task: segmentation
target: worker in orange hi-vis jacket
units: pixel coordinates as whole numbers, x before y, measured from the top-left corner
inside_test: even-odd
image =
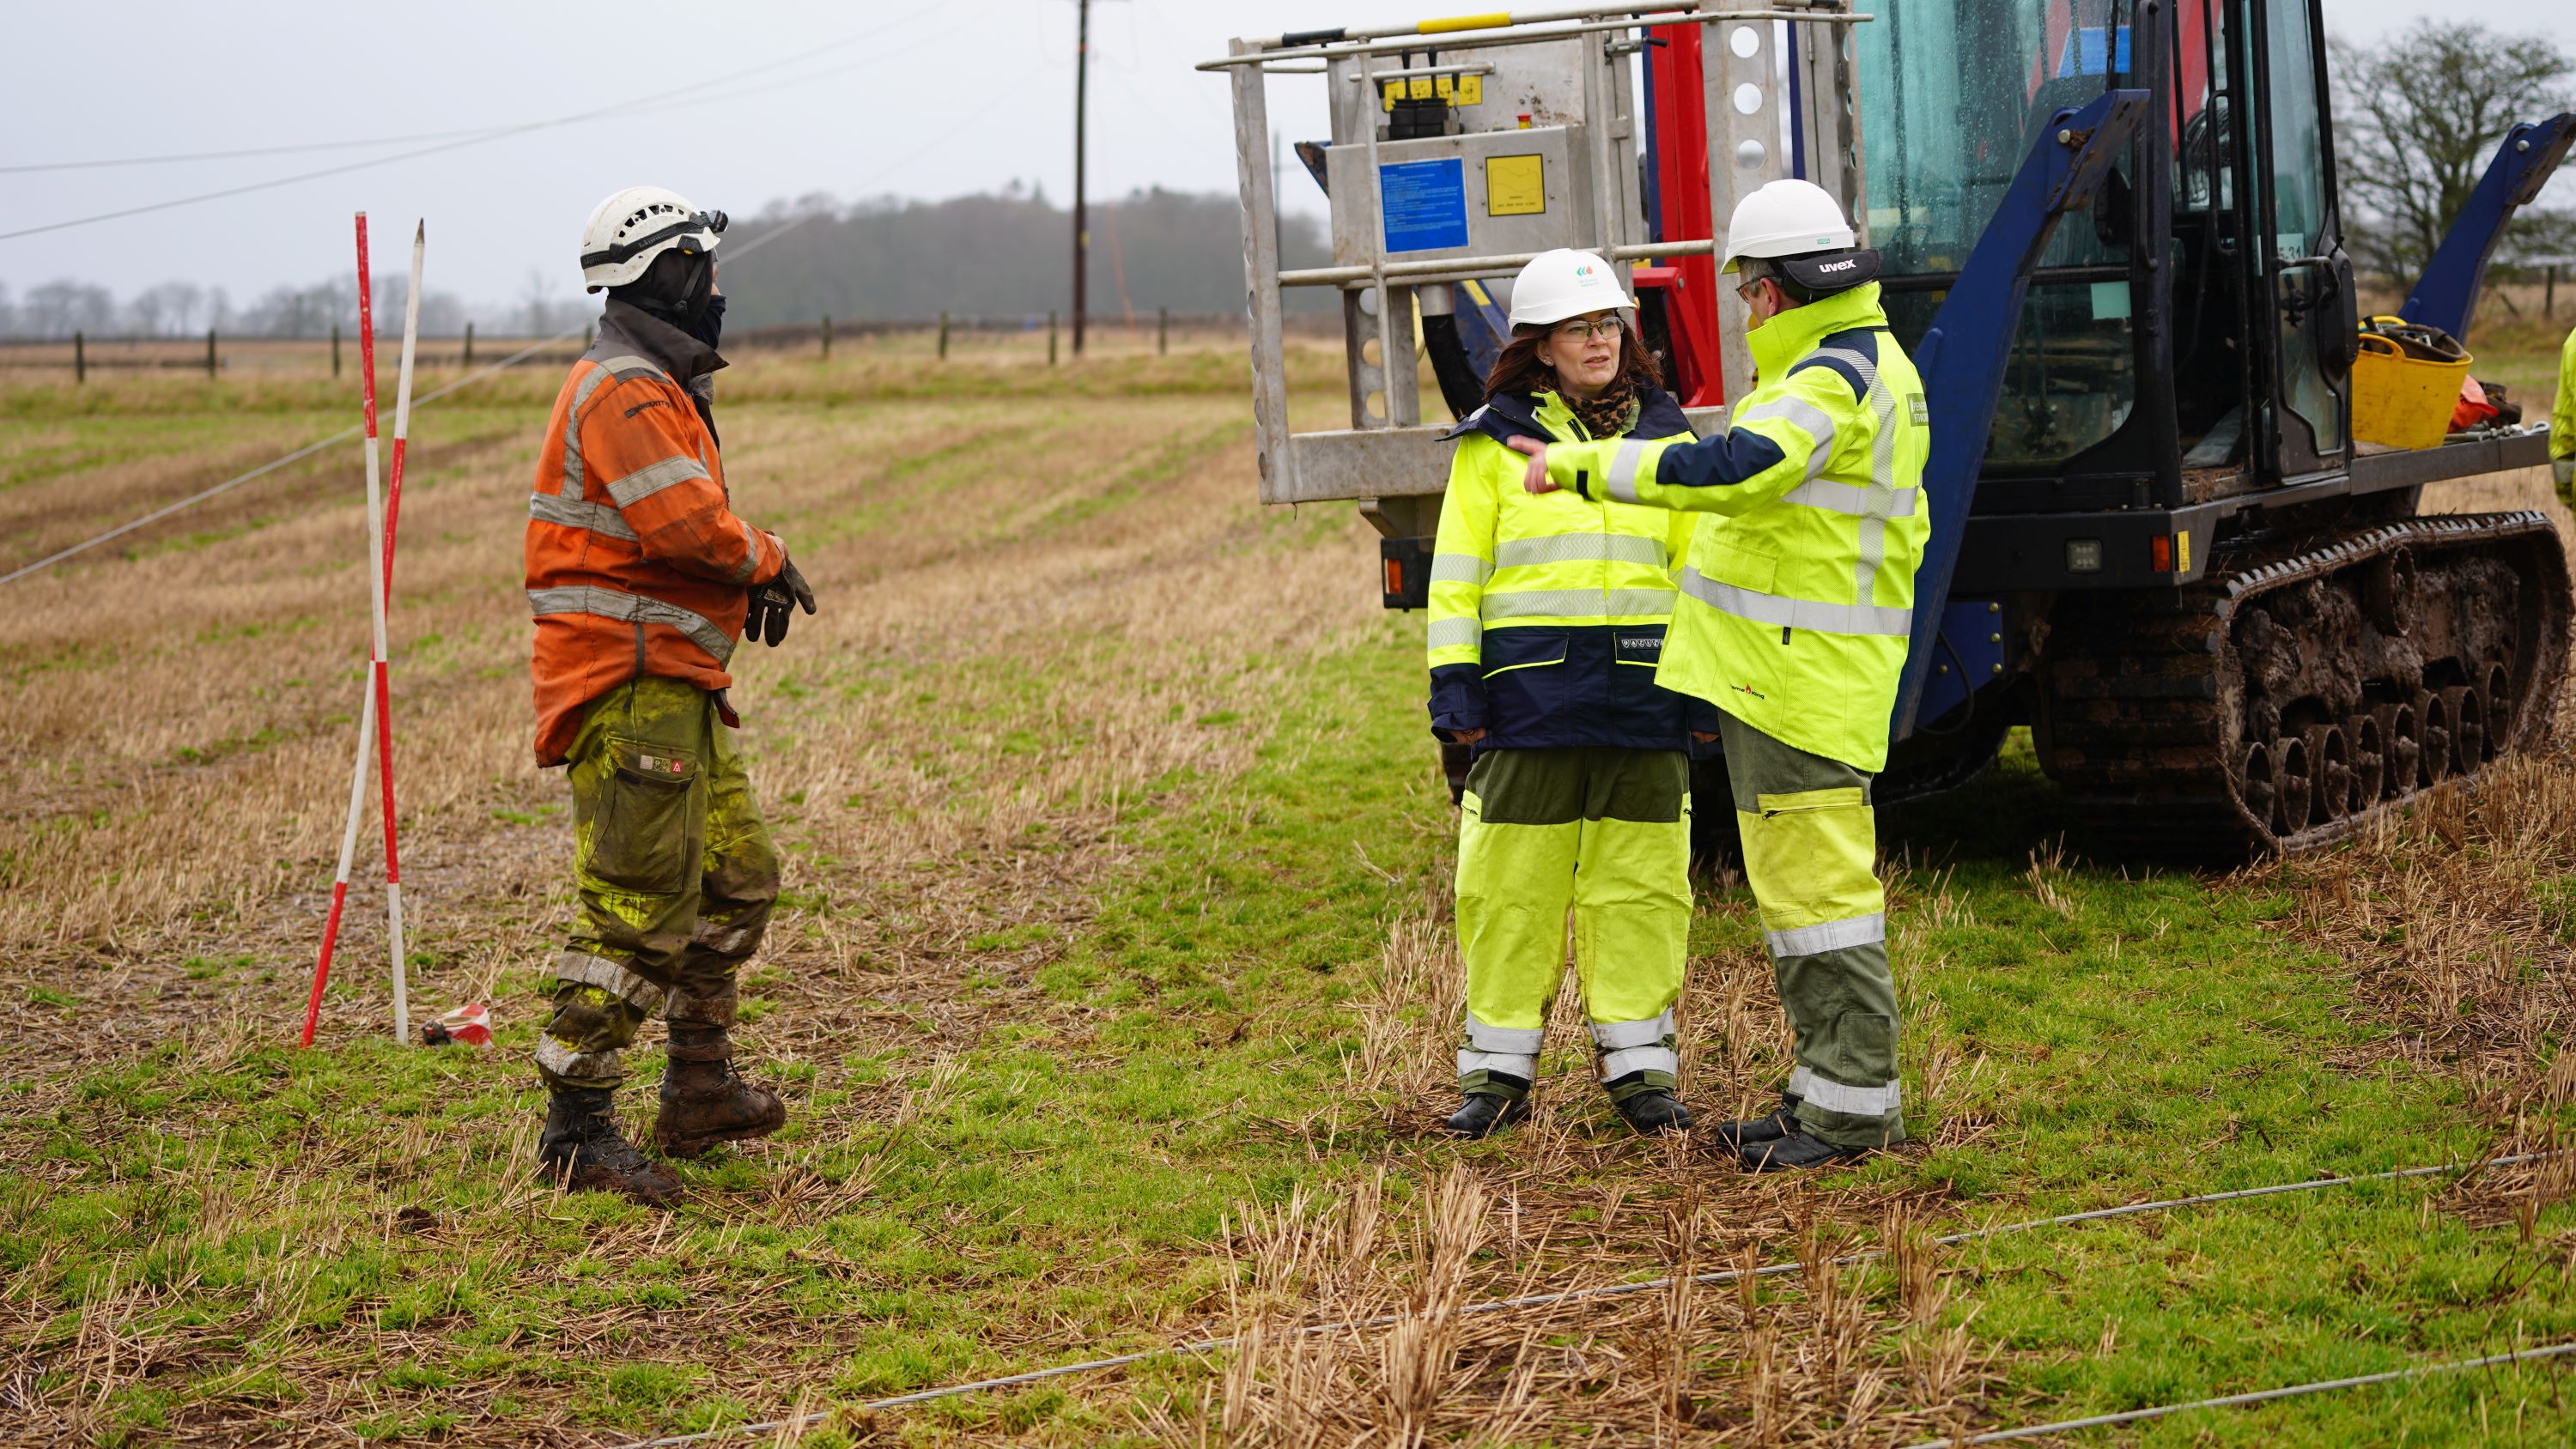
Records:
[[[768,1135],[785,1122],[780,1098],[739,1078],[730,1067],[738,969],[759,945],[779,886],[778,859],[751,794],[726,695],[730,657],[746,633],[779,644],[795,607],[812,614],[814,597],[779,538],[732,512],[711,409],[723,307],[713,257],[726,221],[659,187],[620,190],[593,211],[580,253],[588,290],[609,292],[596,343],[572,368],[546,425],[525,540],[526,586],[535,624],[533,671],[539,766],[570,766],[580,913],[558,966],[552,1013],[537,1038],[536,1065],[551,1095],[539,1158],[568,1188],[612,1191],[657,1206],[677,1199],[677,1177],[629,1144],[611,1115],[625,1048],[648,1016],[666,1010],[671,1035],[654,1143],[665,1156],[697,1156],[720,1142]]]

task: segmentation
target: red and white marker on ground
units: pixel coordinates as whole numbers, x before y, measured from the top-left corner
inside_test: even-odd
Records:
[[[311,1045],[343,914],[361,816],[371,744],[377,762],[385,846],[388,924],[395,1040],[410,1041],[391,738],[387,620],[415,353],[425,226],[415,229],[400,366],[390,490],[380,490],[371,285],[366,216],[356,214],[359,341],[367,482],[368,551],[372,622],[372,650],[368,686],[362,704],[349,804],[330,906],[300,1042]]]

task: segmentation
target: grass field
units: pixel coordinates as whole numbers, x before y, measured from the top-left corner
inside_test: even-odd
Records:
[[[1047,370],[1014,353],[951,366],[857,348],[834,363],[754,358],[726,377],[722,422],[738,507],[786,537],[824,604],[779,650],[745,649],[738,692],[759,791],[789,859],[787,900],[746,988],[748,1066],[791,1098],[781,1138],[682,1169],[691,1199],[672,1215],[549,1190],[531,1161],[541,1099],[526,1057],[570,895],[564,785],[531,766],[518,539],[550,375],[507,376],[418,416],[394,629],[414,1013],[488,998],[502,1043],[490,1054],[391,1045],[379,907],[359,891],[315,1051],[292,1047],[336,847],[367,628],[354,444],[7,590],[0,647],[0,1441],[613,1445],[807,1409],[838,1411],[802,1443],[1895,1444],[2576,1339],[2576,1161],[2232,1203],[1938,1247],[1937,1235],[2100,1206],[2558,1146],[2576,1123],[2576,756],[2556,748],[2327,857],[2212,878],[2088,862],[2081,826],[2020,747],[1968,792],[1885,816],[1914,1146],[1824,1178],[1747,1179],[1706,1147],[1629,1137],[1589,1083],[1566,999],[1530,1127],[1472,1147],[1440,1137],[1461,988],[1446,926],[1454,824],[1420,714],[1419,621],[1376,608],[1369,534],[1346,508],[1257,508],[1238,355],[1197,349]],[[144,375],[0,384],[0,570],[346,424],[354,405],[323,373]],[[2177,1418],[2072,1443],[2556,1445],[2576,1434],[2564,1371],[2536,1365]],[[1684,1018],[1686,1097],[1720,1116],[1765,1104],[1787,1062],[1757,922],[1739,885],[1701,892]],[[867,1399],[1212,1336],[1236,1348],[872,1414]],[[1461,1317],[1439,1311],[1491,1298],[1797,1261],[1784,1275]],[[2452,490],[2442,507],[2518,506],[2546,495],[2529,477]],[[1319,353],[1296,376],[1320,418],[1340,383]],[[626,1117],[641,1126],[659,1061],[645,1048]],[[1394,1327],[1296,1332],[1391,1313]]]

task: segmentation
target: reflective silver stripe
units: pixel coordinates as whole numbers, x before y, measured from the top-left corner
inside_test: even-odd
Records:
[[[1599,1060],[1600,1079],[1607,1082],[1641,1071],[1656,1071],[1678,1076],[1678,1056],[1672,1049],[1660,1046],[1645,1046],[1603,1053]]]
[[[556,970],[557,979],[596,987],[613,993],[647,1015],[658,1009],[666,994],[664,989],[643,978],[621,963],[585,952],[566,950],[559,960]]]
[[[600,586],[569,586],[527,591],[533,616],[585,614],[626,622],[660,624],[679,629],[713,656],[720,666],[728,661],[736,643],[723,629],[701,615],[672,604]]]
[[[1773,627],[1785,627],[1855,635],[1904,637],[1911,633],[1911,609],[1904,607],[1833,604],[1766,594],[1708,579],[1693,568],[1685,568],[1680,578],[1681,591],[1722,613]]]
[[[540,1066],[571,1082],[614,1086],[623,1080],[621,1052],[614,1050],[592,1054],[581,1054],[541,1030],[533,1057]]]
[[[1591,1023],[1590,1030],[1596,1046],[1606,1050],[1657,1045],[1672,1037],[1675,1031],[1672,1012],[1668,1010],[1654,1018],[1620,1023]]]
[[[1528,617],[1595,618],[1670,615],[1673,603],[1672,589],[1574,589],[1488,592],[1483,597],[1482,616],[1487,619]]]
[[[747,584],[757,569],[760,559],[760,555],[757,538],[747,521],[736,516],[735,521],[742,534],[746,551],[743,563],[734,571],[734,582]]]
[[[1873,487],[1892,493],[1894,489],[1894,400],[1873,368],[1861,363],[1869,382],[1868,400],[1876,417],[1871,463]],[[1885,518],[1877,514],[1861,519],[1855,568],[1855,602],[1862,605],[1873,604],[1877,575],[1885,557]]]
[[[1538,538],[1512,540],[1495,545],[1495,569],[1584,561],[1629,562],[1660,568],[1667,563],[1664,540],[1644,536],[1596,533],[1571,533]]]
[[[1459,1077],[1464,1077],[1479,1070],[1497,1072],[1525,1080],[1533,1080],[1536,1075],[1536,1054],[1515,1054],[1483,1053],[1462,1049],[1457,1055]]]
[[[711,477],[706,466],[694,457],[679,454],[636,469],[608,486],[608,490],[621,508],[632,506],[641,500],[678,483]]]
[[[564,435],[563,473],[559,491],[565,497],[578,499],[585,494],[584,467],[579,437],[579,427],[583,409],[593,392],[613,376],[608,370],[594,370],[577,385],[571,404],[567,410]]]
[[[1878,1087],[1856,1087],[1830,1081],[1801,1066],[1793,1071],[1786,1091],[1824,1110],[1860,1116],[1883,1117],[1897,1112],[1901,1105],[1901,1084],[1895,1080]]]
[[[1489,576],[1494,565],[1473,554],[1441,553],[1434,556],[1429,582],[1434,584],[1449,582],[1481,585]]]
[[[1779,959],[1802,957],[1845,948],[1883,943],[1885,936],[1885,918],[1883,912],[1843,919],[1793,929],[1765,932],[1766,943],[1772,955]]]
[[[1621,439],[1608,472],[1607,485],[1610,498],[1623,503],[1635,504],[1639,501],[1635,484],[1636,476],[1644,445],[1632,436]]]
[[[1544,1028],[1515,1029],[1497,1027],[1481,1022],[1470,1012],[1466,1018],[1466,1039],[1471,1048],[1483,1052],[1535,1057],[1543,1045]]]
[[[1814,447],[1807,468],[1811,479],[1821,467],[1818,461],[1831,453],[1836,435],[1836,428],[1830,416],[1804,398],[1791,395],[1783,395],[1753,406],[1733,420],[1732,426],[1739,427],[1756,421],[1778,418],[1789,422],[1809,435]]]
[[[1895,491],[1883,488],[1819,479],[1803,483],[1782,496],[1782,501],[1858,517],[1893,518],[1912,516],[1916,512],[1921,490],[1912,488]]]
[[[1427,648],[1434,649],[1453,647],[1478,647],[1481,639],[1481,621],[1475,618],[1432,619],[1427,628]]]
[[[530,517],[534,519],[577,528],[633,542],[637,536],[614,506],[544,493],[535,493],[530,496]]]
[[[625,354],[602,360],[598,365],[621,380],[638,375],[650,375],[670,380],[669,375],[664,369],[649,360],[637,355]]]

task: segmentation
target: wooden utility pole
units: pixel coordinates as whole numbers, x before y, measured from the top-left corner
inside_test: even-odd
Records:
[[[1078,357],[1083,353],[1085,332],[1088,234],[1086,200],[1086,144],[1088,24],[1091,0],[1077,0],[1078,17],[1075,113],[1075,158],[1073,215],[1072,352]]]

